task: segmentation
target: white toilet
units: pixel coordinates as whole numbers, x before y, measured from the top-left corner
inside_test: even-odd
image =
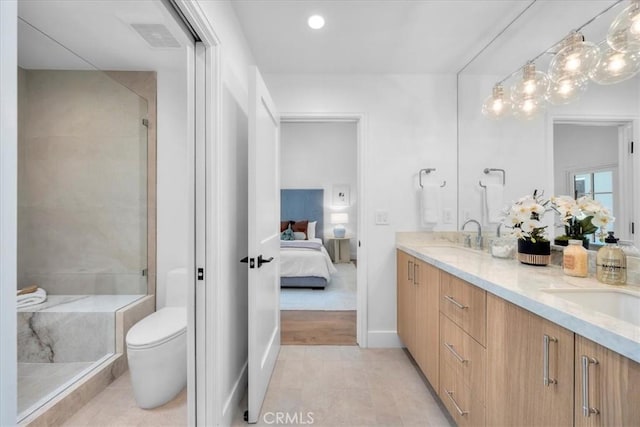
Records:
[[[166,286],[166,306],[139,321],[128,331],[126,339],[128,362],[135,399],[139,407],[149,409],[162,405],[170,401],[187,385],[187,348],[186,329],[187,323],[186,306],[187,284],[187,272],[185,267],[168,271]]]

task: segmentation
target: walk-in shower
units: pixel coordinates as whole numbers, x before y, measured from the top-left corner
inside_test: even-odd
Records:
[[[36,285],[47,293],[47,301],[17,308],[18,334],[18,419],[23,419],[117,352],[118,330],[116,326],[116,312],[149,292],[149,272],[148,231],[149,204],[148,199],[148,121],[150,114],[148,100],[124,85],[136,80],[135,72],[111,73],[97,70],[21,19],[19,25],[18,118],[18,289]],[[142,74],[138,80],[146,80],[148,72]]]

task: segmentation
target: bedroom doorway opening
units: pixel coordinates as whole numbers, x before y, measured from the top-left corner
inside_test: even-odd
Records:
[[[281,283],[280,307],[281,311],[281,344],[308,345],[357,345],[358,291],[359,190],[358,185],[358,121],[354,119],[300,118],[282,118],[281,123],[280,178],[281,182]]]

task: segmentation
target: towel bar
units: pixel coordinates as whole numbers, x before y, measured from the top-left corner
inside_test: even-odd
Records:
[[[424,168],[426,169],[421,169],[419,172],[419,184],[421,188],[424,188],[424,185],[422,183],[422,174],[423,172],[427,174],[431,173],[432,171],[436,171],[436,169],[434,168]],[[446,180],[439,186],[441,187],[445,187],[446,185]]]
[[[506,173],[504,169],[496,168],[485,168],[483,172],[485,173],[483,174],[488,174],[491,172],[501,172],[502,174],[502,181],[503,187],[506,183]],[[486,187],[481,183],[479,184],[483,187]]]

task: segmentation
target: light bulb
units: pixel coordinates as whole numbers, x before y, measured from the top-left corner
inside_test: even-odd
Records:
[[[612,84],[624,81],[633,77],[640,72],[640,53],[636,52],[622,52],[615,50],[608,46],[607,41],[600,43],[601,51],[601,57],[597,65],[591,71],[589,75],[592,81],[602,85]]]
[[[552,81],[558,81],[569,78],[587,80],[589,71],[596,65],[600,57],[600,50],[598,46],[593,43],[584,41],[582,34],[578,32],[573,32],[564,39],[559,50],[550,63],[548,74]]]
[[[607,35],[607,42],[612,49],[622,52],[640,52],[640,0],[631,0],[631,4],[624,9],[614,20],[610,26]]]
[[[320,29],[324,27],[325,23],[325,22],[324,18],[320,15],[313,15],[308,18],[308,26],[313,29]]]
[[[518,118],[526,120],[530,120],[536,117],[539,112],[543,110],[545,105],[543,100],[541,98],[525,96],[519,99],[513,103],[513,114]]]
[[[482,113],[487,117],[494,119],[499,119],[509,115],[511,112],[511,104],[509,101],[509,97],[505,95],[503,86],[500,84],[496,84],[492,91],[492,95],[487,98],[483,104],[482,109]]]
[[[514,84],[511,88],[511,98],[514,103],[517,103],[522,97],[542,99],[546,92],[549,85],[549,80],[545,73],[536,71],[535,66],[532,62],[528,62],[522,69],[522,79]]]
[[[587,88],[587,80],[581,79],[564,78],[558,81],[552,81],[546,95],[546,100],[550,103],[556,105],[567,104],[579,98],[579,97]]]

